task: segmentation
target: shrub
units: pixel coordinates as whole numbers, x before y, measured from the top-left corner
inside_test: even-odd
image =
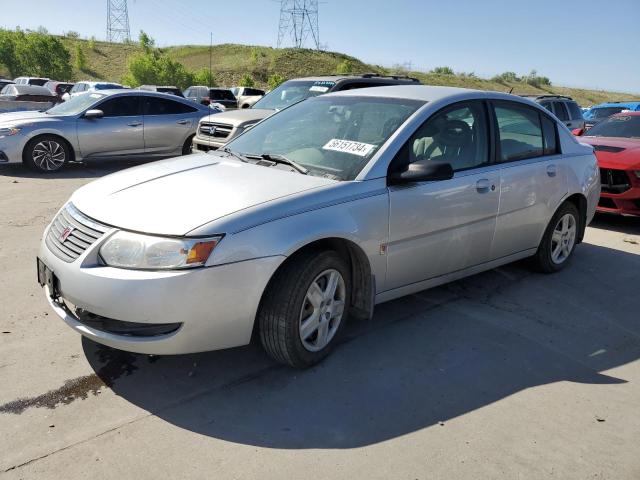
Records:
[[[239,82],[239,86],[248,87],[254,87],[255,83],[253,77],[249,74],[245,73],[242,77]]]
[[[435,74],[444,75],[454,75],[454,70],[447,66],[443,66],[441,67],[437,67],[432,70],[431,73]]]
[[[95,52],[97,49],[95,36],[92,36],[88,42],[89,49]]]
[[[208,68],[203,68],[194,73],[193,78],[193,84],[198,85],[202,85],[212,87],[218,86],[216,81],[215,76]]]
[[[282,75],[275,73],[268,77],[268,82],[267,80],[269,90],[272,90],[276,88],[286,80]]]
[[[82,45],[78,43],[75,48],[75,65],[77,70],[84,72],[87,68],[87,59]]]
[[[346,59],[345,60],[338,64],[336,68],[336,73],[339,74],[349,74],[353,73],[353,68],[354,70],[353,64],[350,60]]]

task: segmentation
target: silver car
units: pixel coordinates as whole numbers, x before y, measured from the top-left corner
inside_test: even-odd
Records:
[[[192,141],[199,119],[209,113],[209,108],[168,94],[126,90],[114,90],[80,94],[44,112],[21,112],[0,114],[0,162],[23,162],[32,169],[41,172],[57,171],[69,161],[100,160],[110,158],[167,157],[190,153]]]
[[[189,156],[141,166],[102,178],[77,190],[45,231],[38,258],[39,280],[54,311],[76,332],[111,347],[149,354],[178,354],[247,345],[254,333],[274,360],[302,368],[316,363],[330,351],[348,319],[372,317],[374,305],[527,257],[543,272],[555,272],[566,265],[594,214],[600,191],[599,172],[592,148],[579,143],[569,131],[543,108],[528,100],[505,94],[442,87],[402,86],[347,91],[316,97],[279,112],[230,142],[227,150]]]

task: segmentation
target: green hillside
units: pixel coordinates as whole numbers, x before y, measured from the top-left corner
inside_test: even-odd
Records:
[[[336,73],[338,66],[348,64],[352,73],[374,72],[386,74],[397,73],[394,69],[368,64],[344,54],[303,49],[277,49],[269,47],[225,44],[214,46],[212,50],[212,66],[217,83],[222,86],[236,86],[243,75],[250,74],[258,86],[266,87],[268,76],[278,74],[286,78]],[[424,84],[452,86],[501,91],[512,91],[516,94],[556,93],[570,95],[582,105],[590,105],[602,102],[629,99],[640,99],[640,95],[552,86],[535,87],[522,82],[497,81],[479,78],[471,74],[437,74],[412,71],[402,72],[421,79]],[[100,79],[119,82],[127,71],[128,58],[143,51],[137,44],[116,44],[96,41],[92,50],[89,41],[62,37],[63,42],[74,57],[77,43],[80,42],[87,57],[87,68],[82,72],[74,70],[72,79]],[[160,49],[164,53],[183,64],[186,68],[193,71],[209,67],[209,46],[177,46]],[[0,76],[4,73],[0,67]]]

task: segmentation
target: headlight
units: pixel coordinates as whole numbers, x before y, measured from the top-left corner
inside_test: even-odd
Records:
[[[100,256],[106,265],[120,268],[154,270],[184,269],[203,266],[222,237],[221,236],[204,239],[172,238],[157,237],[120,231],[108,239],[100,248]]]
[[[19,133],[21,129],[20,128],[12,127],[4,127],[0,128],[0,138],[4,138],[6,137],[15,135]]]
[[[637,178],[640,179],[640,170],[635,170],[634,173]]]

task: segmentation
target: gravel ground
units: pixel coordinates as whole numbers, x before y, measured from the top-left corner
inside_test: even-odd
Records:
[[[255,346],[210,353],[170,357],[148,357],[103,348],[76,335],[51,312],[35,279],[35,256],[44,227],[73,190],[94,178],[129,165],[121,162],[104,167],[73,166],[49,178],[36,177],[18,165],[0,166],[0,292],[0,478],[209,478],[482,479],[639,479],[640,473],[640,317],[638,310],[640,271],[640,218],[596,217],[567,270],[552,276],[531,273],[524,264],[514,264],[379,306],[372,322],[352,322],[334,354],[318,367],[299,372],[274,364]]]

